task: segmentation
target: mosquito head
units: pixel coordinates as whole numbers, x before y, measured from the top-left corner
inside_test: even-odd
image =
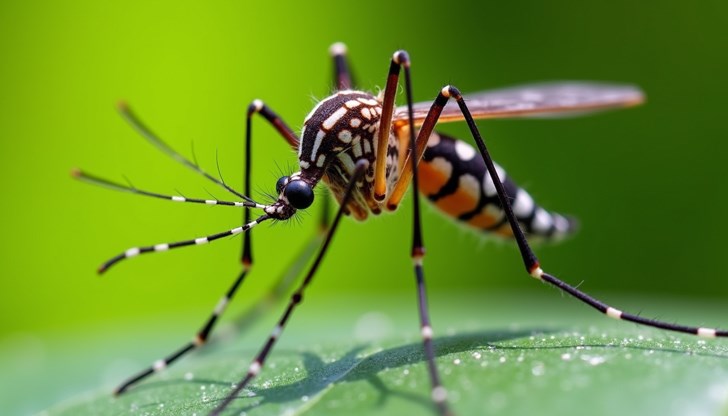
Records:
[[[265,208],[265,212],[275,218],[281,220],[290,218],[298,209],[305,209],[312,205],[314,198],[313,185],[301,177],[300,173],[296,173],[289,176],[284,176],[278,179],[276,183],[276,191],[278,194],[278,198],[276,202]]]

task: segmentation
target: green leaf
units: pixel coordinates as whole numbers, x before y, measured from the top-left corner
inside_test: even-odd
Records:
[[[438,367],[456,415],[506,414],[513,415],[553,414],[564,415],[728,415],[728,343],[723,340],[706,340],[644,328],[603,318],[580,305],[552,296],[478,297],[462,294],[455,296],[438,295],[432,299]],[[419,337],[414,302],[394,302],[381,311],[362,313],[371,300],[350,298],[320,301],[319,307],[307,311],[304,305],[282,337],[280,348],[275,348],[259,377],[232,404],[225,415],[387,415],[436,414],[429,398],[430,384]],[[48,409],[48,415],[206,415],[243,375],[267,331],[255,330],[213,345],[207,353],[198,354],[146,380],[119,398],[112,398],[108,388],[99,389]],[[685,317],[704,320],[715,314],[713,308],[696,304]],[[670,309],[651,301],[648,308],[656,311]],[[439,322],[456,322],[454,326],[438,328]],[[630,302],[645,305],[644,300]]]

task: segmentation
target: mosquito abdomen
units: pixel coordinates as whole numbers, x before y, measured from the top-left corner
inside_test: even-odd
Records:
[[[512,231],[497,195],[495,187],[484,162],[475,148],[465,142],[434,132],[428,141],[427,147],[419,167],[419,188],[436,207],[447,215],[465,223],[471,227],[505,237],[512,237]],[[511,201],[515,215],[527,234],[550,239],[557,239],[573,232],[576,227],[576,221],[560,214],[550,212],[536,204],[531,196],[522,188],[515,184],[501,167],[496,164],[498,174]]]

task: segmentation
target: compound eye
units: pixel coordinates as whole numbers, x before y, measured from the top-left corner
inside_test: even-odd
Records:
[[[276,191],[279,196],[283,191],[283,189],[285,185],[288,178],[287,176],[282,176],[284,177],[279,178],[276,183]]]
[[[314,195],[312,188],[307,183],[302,180],[293,180],[286,185],[283,193],[290,205],[297,209],[304,209],[308,207],[313,203]]]

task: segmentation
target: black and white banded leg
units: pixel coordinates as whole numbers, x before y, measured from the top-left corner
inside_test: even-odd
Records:
[[[431,383],[431,397],[441,415],[451,415],[447,400],[447,391],[441,382],[435,359],[435,353],[432,340],[433,336],[433,330],[429,315],[423,264],[425,252],[422,230],[417,169],[417,163],[412,163],[413,221],[413,239],[411,253],[416,281],[417,295],[424,351],[428,367]],[[409,117],[409,150],[411,159],[415,160],[417,156],[417,150],[413,117],[412,100],[412,93],[409,55],[404,51],[399,51],[394,54],[393,62],[401,66],[404,71],[405,88]]]
[[[218,302],[211,315],[195,335],[192,340],[175,352],[164,358],[156,361],[148,368],[131,377],[114,390],[114,394],[119,395],[140,381],[152,374],[163,370],[189,352],[204,345],[218,320],[244,280],[252,265],[252,257],[250,232],[247,232],[243,243],[242,256],[241,260],[243,268],[234,282],[223,297]],[[115,189],[160,198],[165,198],[168,196],[139,190],[121,185],[89,175],[81,174],[79,178]],[[249,108],[247,119],[248,126],[246,130],[245,151],[245,194],[250,194],[251,141],[250,118],[251,112]],[[191,202],[197,202],[197,200],[183,199],[179,197],[171,197],[172,201]],[[249,210],[245,210],[244,224],[250,223],[250,215]],[[249,207],[251,203],[246,201],[242,206]]]
[[[638,324],[667,330],[695,335],[706,338],[728,337],[728,330],[680,325],[643,317],[614,308],[598,300],[557,278],[545,272],[541,267],[537,257],[531,248],[515,216],[509,199],[502,183],[498,176],[498,172],[475,123],[461,94],[457,88],[450,86],[445,86],[437,97],[436,102],[446,102],[451,98],[455,99],[467,123],[473,137],[484,160],[490,175],[493,179],[499,199],[503,207],[517,243],[526,269],[530,276],[558,288],[611,318],[633,322]]]
[[[243,282],[252,267],[252,249],[251,232],[247,232],[243,241],[241,260],[242,266],[241,272],[226,293],[218,302],[211,315],[189,343],[163,359],[158,360],[150,367],[125,381],[115,390],[115,394],[119,395],[151,374],[161,371],[189,352],[205,344],[219,319]],[[272,111],[259,100],[254,100],[248,107],[246,118],[244,189],[246,195],[251,195],[251,170],[252,136],[251,119],[253,114],[259,113],[274,126],[285,139],[294,147],[297,143],[297,138],[290,128]],[[233,202],[214,200],[202,200],[158,194],[123,185],[90,175],[77,170],[73,174],[80,179],[121,191],[125,191],[180,202],[204,203],[210,205],[228,205],[258,208],[265,206],[251,202]],[[290,285],[290,281],[280,281],[274,288],[273,297],[278,296]],[[162,142],[165,152],[174,155],[175,159],[181,160],[188,166],[196,167]],[[250,224],[250,210],[245,210],[243,224]],[[161,142],[157,137],[146,131],[145,137],[150,136]],[[322,221],[329,221],[325,213]],[[133,122],[140,124],[136,118],[132,118]],[[254,318],[256,314],[252,313],[250,319]]]
[[[245,376],[209,415],[212,416],[220,415],[249,383],[254,378],[260,373],[268,356],[279,337],[297,305],[301,303],[305,289],[308,287],[326,253],[344,212],[344,208],[350,199],[357,182],[361,180],[368,166],[368,162],[363,159],[356,163],[356,167],[336,215],[314,261],[304,279],[292,296],[287,307],[262,348],[251,363]]]
[[[233,284],[219,301],[215,307],[212,314],[205,323],[195,335],[191,341],[175,352],[164,358],[154,362],[152,366],[145,370],[130,378],[115,389],[114,394],[119,395],[138,382],[154,373],[159,372],[165,369],[171,364],[189,352],[204,345],[208,339],[210,334],[219,318],[222,314],[244,280],[251,267],[252,263],[249,259],[243,259],[243,269]]]
[[[137,247],[132,247],[108,260],[101,265],[98,269],[99,274],[103,273],[115,264],[125,259],[135,257],[141,254],[166,251],[181,247],[195,245],[202,245],[226,237],[242,233],[250,229],[260,223],[271,218],[265,214],[252,221],[239,227],[218,233],[202,237],[186,240],[168,243],[163,243],[149,246]]]

